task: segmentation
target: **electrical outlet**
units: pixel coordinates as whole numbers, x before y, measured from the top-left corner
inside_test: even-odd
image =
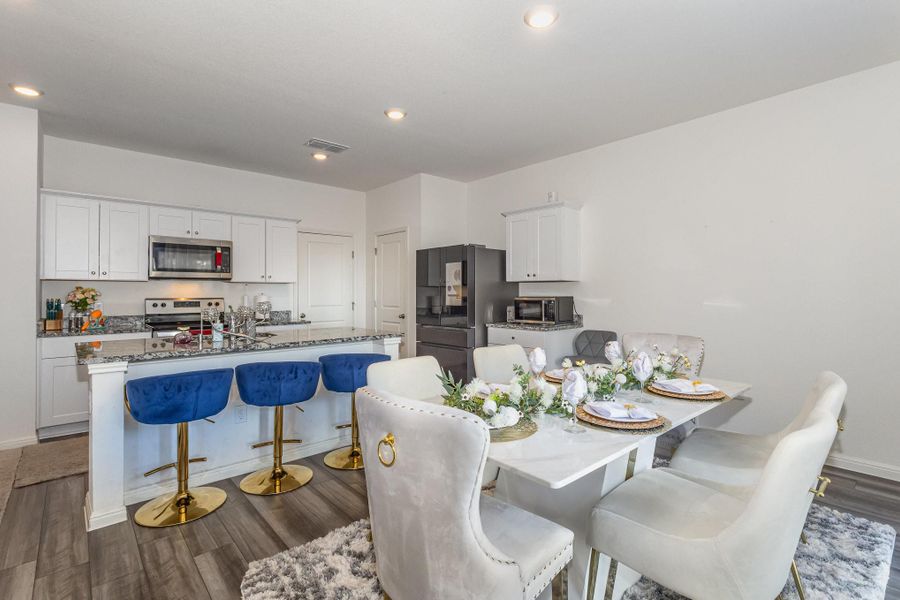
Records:
[[[234,409],[234,423],[238,424],[247,422],[247,406],[243,405],[241,406],[236,406]]]

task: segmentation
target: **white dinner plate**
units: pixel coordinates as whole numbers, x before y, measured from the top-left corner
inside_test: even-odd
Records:
[[[591,414],[600,418],[616,422],[631,423],[635,423],[651,421],[657,419],[658,415],[646,418],[637,418],[627,417],[619,418],[606,416],[593,409],[591,402],[590,403],[585,404],[585,410]]]

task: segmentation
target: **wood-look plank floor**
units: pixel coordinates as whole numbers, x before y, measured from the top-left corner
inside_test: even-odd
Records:
[[[275,497],[248,496],[238,490],[239,477],[212,484],[227,490],[228,502],[214,514],[184,526],[161,529],[142,528],[129,521],[86,534],[82,512],[86,480],[82,475],[13,490],[0,529],[0,596],[3,600],[58,599],[186,599],[240,599],[239,586],[248,563],[316,538],[367,515],[364,473],[334,471],[322,465],[320,455],[296,462],[313,468],[315,475],[311,483],[295,492]],[[830,506],[900,528],[900,484],[831,468],[826,471],[833,481],[824,502]],[[896,550],[886,600],[900,600],[900,547]],[[132,516],[136,506],[128,508]]]

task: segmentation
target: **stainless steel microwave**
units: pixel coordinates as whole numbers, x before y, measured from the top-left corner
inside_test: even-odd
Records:
[[[178,278],[183,279],[209,279],[230,280],[232,276],[232,245],[231,241],[197,239],[162,236],[149,236],[149,278],[156,279]]]
[[[513,308],[513,321],[519,323],[544,324],[552,324],[565,323],[574,321],[574,299],[570,296],[563,296],[559,297],[515,297]]]

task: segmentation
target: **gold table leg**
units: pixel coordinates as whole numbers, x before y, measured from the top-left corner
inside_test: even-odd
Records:
[[[364,468],[363,459],[359,442],[359,430],[356,409],[355,392],[351,392],[351,446],[337,449],[327,454],[324,459],[324,463],[331,468],[342,470],[359,470]]]
[[[188,423],[184,422],[177,425],[177,442],[178,450],[177,469],[178,489],[176,493],[160,496],[146,503],[135,513],[134,520],[139,525],[147,527],[166,527],[186,523],[203,517],[220,507],[227,499],[226,491],[213,487],[202,487],[189,489],[188,484],[189,467],[188,446]]]
[[[248,475],[240,482],[240,489],[246,493],[257,495],[274,495],[292,491],[308,483],[314,477],[311,469],[305,466],[297,465],[282,465],[284,439],[283,438],[283,428],[284,406],[275,406],[275,416],[273,446],[273,467],[259,470]]]

